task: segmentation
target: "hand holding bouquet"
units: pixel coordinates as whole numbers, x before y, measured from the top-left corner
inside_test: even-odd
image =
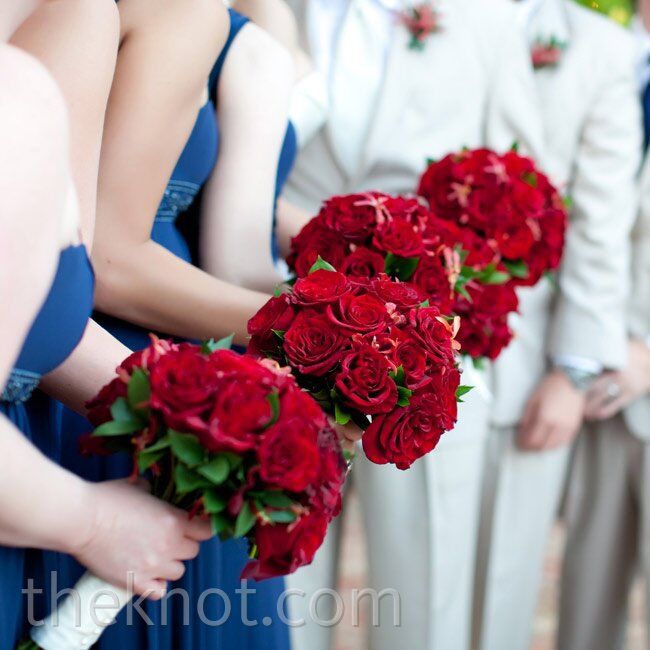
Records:
[[[260,579],[287,574],[310,562],[323,540],[329,523],[339,512],[346,467],[337,438],[318,404],[300,389],[289,372],[270,360],[260,361],[230,351],[229,343],[177,344],[154,338],[151,346],[130,356],[119,366],[117,375],[89,404],[89,419],[97,428],[84,442],[86,451],[107,454],[127,451],[134,459],[133,477],[144,475],[150,478],[154,495],[189,512],[191,516],[210,517],[214,533],[225,539],[242,536],[249,541],[252,557],[241,577]],[[32,638],[42,648],[76,647],[80,637],[94,641],[100,634],[79,629],[61,615],[57,627],[47,623],[32,631]],[[102,589],[118,593],[118,602],[102,625],[109,625],[131,596],[87,574],[80,582],[92,585],[87,591],[89,598]],[[82,588],[82,609],[90,604],[84,601]]]
[[[392,463],[405,470],[416,460],[434,449],[443,433],[454,426],[457,415],[457,397],[464,392],[454,353],[458,347],[454,340],[456,322],[443,316],[438,308],[428,305],[425,294],[412,284],[393,281],[382,273],[360,283],[358,275],[348,278],[318,257],[308,276],[297,280],[292,289],[271,299],[249,322],[250,343],[249,352],[272,359],[292,369],[298,382],[341,424],[353,421],[364,430],[363,447],[370,460],[379,464]]]

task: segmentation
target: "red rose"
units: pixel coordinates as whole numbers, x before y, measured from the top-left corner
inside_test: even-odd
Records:
[[[119,376],[103,387],[97,395],[86,404],[87,412],[87,419],[96,427],[113,419],[110,408],[118,398],[127,396],[127,385]]]
[[[430,303],[436,305],[442,313],[449,314],[453,303],[453,287],[451,286],[449,274],[439,256],[433,257],[426,257],[421,260],[411,281],[423,292]]]
[[[438,365],[445,367],[453,367],[455,362],[452,344],[451,328],[440,315],[436,307],[429,307],[412,310],[409,317],[412,335],[421,341],[427,354]]]
[[[378,333],[387,327],[388,321],[388,313],[385,303],[378,298],[370,294],[354,295],[349,294],[344,296],[336,303],[327,307],[327,311],[330,321],[338,326],[348,334],[359,333],[365,334]]]
[[[265,432],[259,449],[260,473],[261,478],[269,484],[293,492],[301,492],[311,484],[318,476],[320,460],[320,453],[316,442],[318,430],[315,426],[306,426],[306,418],[295,417],[281,420]]]
[[[408,388],[414,390],[424,385],[429,380],[425,375],[427,368],[427,357],[418,340],[403,335],[397,344],[393,355],[393,359],[396,366],[402,366],[405,373],[406,383]]]
[[[326,226],[337,233],[348,241],[361,243],[371,234],[377,223],[377,217],[381,209],[382,195],[375,193],[355,194],[344,196],[335,196],[325,202],[319,214]]]
[[[347,345],[346,340],[337,326],[324,315],[310,311],[302,311],[296,318],[284,338],[283,347],[289,364],[301,373],[319,376],[323,376],[333,369],[339,361]]]
[[[442,412],[439,398],[427,388],[422,392],[411,395],[409,406],[395,409],[391,413],[376,417],[364,434],[362,440],[364,450],[369,460],[378,464],[394,463],[399,469],[408,469],[412,463],[434,449],[445,429],[441,423],[449,421],[450,414]]]
[[[527,258],[535,242],[535,238],[528,222],[517,218],[505,219],[497,225],[494,235],[498,249],[502,256],[510,260],[517,260]]]
[[[287,419],[292,419],[298,417],[308,420],[320,429],[328,427],[327,419],[322,409],[310,394],[299,389],[297,385],[293,384],[290,389],[282,392],[280,399],[280,421]]]
[[[249,320],[247,329],[252,338],[249,345],[248,352],[262,357],[265,353],[271,353],[279,348],[280,340],[274,332],[284,332],[288,330],[295,317],[295,311],[287,294],[272,298]]]
[[[373,243],[381,250],[402,257],[406,258],[418,256],[423,252],[423,244],[422,235],[418,232],[417,227],[407,221],[399,220],[391,220],[379,225],[375,233]]]
[[[344,274],[325,270],[318,270],[305,277],[297,280],[293,288],[293,293],[295,301],[304,306],[309,306],[326,303],[330,303],[339,298],[348,291],[348,282]]]
[[[321,216],[311,220],[292,241],[291,253],[287,259],[288,266],[294,270],[298,277],[306,277],[319,256],[338,270],[347,254],[347,246],[338,232],[326,226]]]
[[[356,250],[346,257],[341,267],[341,271],[349,277],[356,278],[373,278],[385,271],[385,260],[381,255],[365,247],[358,247]]]
[[[372,284],[372,289],[380,300],[386,303],[392,303],[399,309],[403,311],[407,311],[412,308],[417,307],[427,300],[428,296],[412,283],[391,280],[388,276],[382,275],[376,279]]]
[[[210,358],[200,353],[197,347],[191,346],[163,355],[153,367],[150,374],[151,392],[150,408],[161,411],[168,426],[181,431],[200,431],[205,429],[206,415],[211,409],[219,384],[218,375]]]
[[[254,531],[255,543],[258,549],[259,557],[248,564],[241,575],[241,579],[254,579],[258,580],[291,574],[301,567],[311,563],[317,550],[322,544],[327,530],[328,518],[319,512],[315,512],[303,517],[296,523],[289,525],[257,525]]]
[[[388,375],[392,369],[386,357],[368,345],[358,345],[342,360],[341,369],[337,376],[335,386],[337,390],[343,398],[346,405],[367,415],[371,415],[388,412],[396,406],[398,397],[395,381]]]
[[[347,467],[343,457],[339,438],[330,426],[325,426],[320,431],[318,438],[318,444],[320,452],[320,473],[315,484],[307,489],[310,505],[317,510],[327,515],[329,520],[338,515],[341,509],[341,493],[347,473]]]
[[[208,426],[201,429],[194,427],[200,433],[203,444],[212,451],[224,451],[243,452],[254,448],[258,445],[261,435],[272,419],[272,410],[269,398],[272,391],[269,387],[256,381],[239,378],[228,380],[222,380],[214,401],[214,407],[209,416]]]

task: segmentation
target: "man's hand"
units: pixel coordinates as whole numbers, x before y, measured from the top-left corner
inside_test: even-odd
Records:
[[[520,427],[517,444],[521,449],[530,451],[545,450],[568,445],[578,433],[583,420],[586,400],[585,395],[574,386],[566,375],[560,370],[554,370],[546,375],[528,402]]]
[[[609,372],[604,374],[595,381],[587,393],[586,418],[590,420],[603,420],[611,417],[640,397],[650,393],[650,347],[638,340],[632,340],[629,344],[628,366],[623,370],[618,372]]]

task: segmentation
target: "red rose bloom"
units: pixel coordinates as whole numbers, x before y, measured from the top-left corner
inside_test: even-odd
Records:
[[[328,518],[320,513],[315,512],[307,516],[303,516],[296,524],[286,525],[257,525],[254,532],[255,541],[259,554],[258,558],[250,562],[245,568],[242,574],[242,579],[254,579],[258,580],[291,574],[301,567],[311,563],[316,552],[323,542],[326,533],[328,522]]]
[[[346,245],[339,233],[327,227],[324,223],[322,218],[316,218],[309,222],[301,231],[297,237],[292,240],[292,251],[287,260],[289,267],[294,270],[298,277],[306,277],[319,256],[337,269],[341,266],[347,252]]]
[[[402,257],[406,258],[418,256],[423,252],[423,242],[422,237],[415,226],[407,221],[399,220],[392,220],[379,225],[375,233],[373,242],[376,247],[383,251]]]
[[[377,333],[386,328],[388,321],[388,313],[385,303],[375,296],[369,294],[355,295],[349,294],[344,296],[336,303],[327,307],[327,312],[330,321],[349,334],[358,333],[366,334]]]
[[[444,367],[453,367],[455,363],[454,355],[450,335],[450,327],[440,315],[439,311],[433,307],[411,310],[409,318],[412,327],[411,332],[413,336],[421,341],[428,356],[434,360],[437,365]]]
[[[341,272],[352,278],[373,278],[384,272],[385,268],[385,261],[383,256],[365,247],[359,247],[346,257],[341,267]]]
[[[305,422],[303,418],[296,418],[283,419],[274,425],[265,433],[259,450],[260,468],[260,475],[264,481],[272,485],[294,492],[301,492],[314,482],[319,473],[320,455],[316,440],[318,429],[314,427],[305,429]]]
[[[416,393],[411,397],[409,406],[396,409],[390,413],[376,417],[364,434],[362,441],[364,450],[369,460],[378,464],[393,463],[400,469],[408,469],[414,461],[433,450],[437,445],[444,430],[440,420],[440,404],[434,392],[430,392],[427,387],[422,393]]]
[[[96,427],[113,419],[111,413],[110,408],[118,398],[127,396],[127,385],[120,377],[116,377],[111,382],[104,386],[96,396],[86,404],[87,412],[87,419]]]
[[[399,309],[405,311],[417,307],[427,300],[427,295],[412,283],[408,282],[393,281],[387,275],[383,275],[374,280],[371,286],[374,292],[380,300],[386,303],[392,303]]]
[[[334,301],[339,298],[348,291],[348,282],[344,274],[325,270],[318,270],[305,277],[297,280],[293,288],[293,293],[295,301],[304,306],[310,306],[322,303],[329,303]]]
[[[342,360],[341,369],[337,376],[335,385],[336,389],[342,396],[346,405],[363,413],[371,415],[388,412],[396,407],[398,395],[395,381],[388,375],[392,369],[386,357],[368,345],[358,345]]]
[[[252,338],[249,353],[261,356],[274,350],[280,346],[280,340],[274,332],[284,332],[288,330],[295,317],[295,311],[291,304],[287,293],[280,296],[271,298],[249,321],[247,326],[248,332]]]
[[[287,358],[291,366],[303,373],[318,376],[324,375],[334,368],[339,361],[346,347],[347,343],[340,330],[331,320],[317,312],[301,311],[285,335],[283,346]]]
[[[432,305],[436,305],[441,313],[450,314],[453,302],[453,287],[451,286],[449,274],[439,256],[422,259],[414,275],[412,281],[423,293]]]
[[[161,411],[168,426],[180,431],[199,431],[205,429],[205,417],[211,408],[219,382],[211,359],[197,350],[193,345],[179,350],[170,352],[162,356],[153,367],[150,374],[151,392],[150,406]]]
[[[348,241],[361,243],[370,235],[377,222],[377,218],[379,207],[379,194],[355,194],[346,196],[338,196],[326,201],[319,214],[325,226],[338,234],[340,240],[341,236]]]

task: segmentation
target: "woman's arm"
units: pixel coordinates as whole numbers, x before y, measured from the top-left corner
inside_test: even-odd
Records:
[[[116,60],[119,31],[119,18],[114,0],[44,0],[33,14],[26,20],[12,37],[12,43],[35,56],[50,71],[62,92],[70,117],[70,153],[72,176],[79,199],[81,228],[84,240],[91,245],[96,212],[98,169],[105,111]]]
[[[247,24],[232,45],[225,62],[218,87],[218,118],[221,142],[218,161],[211,179],[204,192],[201,231],[202,263],[207,271],[220,279],[255,290],[270,291],[284,279],[275,267],[271,252],[277,168],[288,121],[288,111],[292,82],[291,61],[285,50],[255,25]]]
[[[85,482],[47,459],[27,441],[4,416],[0,413],[0,457],[2,464],[0,475],[0,543],[7,546],[46,548],[71,554],[98,576],[119,587],[133,586],[136,593],[149,595],[157,600],[165,593],[167,580],[177,580],[184,572],[182,561],[195,557],[199,551],[198,543],[211,537],[210,525],[197,519],[189,520],[186,514],[156,499],[137,487],[118,481],[94,484]],[[133,574],[133,584],[129,585],[129,573]]]
[[[93,256],[97,277],[96,304],[102,311],[142,326],[189,338],[219,337],[235,331],[238,343],[246,342],[246,321],[265,303],[266,295],[243,290],[216,279],[178,258],[150,240],[153,219],[174,166],[183,149],[202,103],[210,70],[226,38],[229,17],[221,3],[209,0],[121,0],[119,6],[123,27],[123,36],[108,108],[100,167],[97,225]]]
[[[0,318],[0,392],[4,385],[34,318],[48,291],[55,270],[62,233],[62,216],[66,205],[69,176],[67,137],[68,133],[67,118],[62,98],[49,74],[36,60],[12,46],[0,45],[0,194],[2,201],[0,217],[0,303],[6,306]]]

